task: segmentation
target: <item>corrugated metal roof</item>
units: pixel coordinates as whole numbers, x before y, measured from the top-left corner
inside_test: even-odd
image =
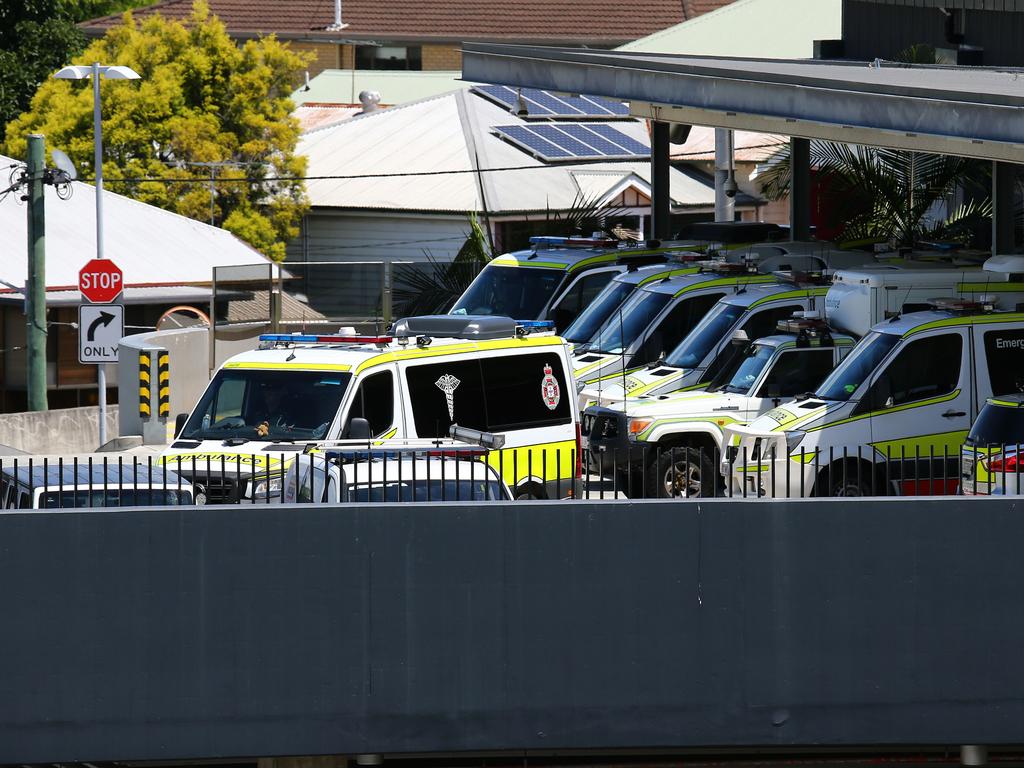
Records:
[[[814,40],[837,39],[842,38],[842,0],[737,0],[730,4],[623,45],[618,49],[622,51],[766,58],[812,58]]]
[[[624,174],[634,174],[649,184],[649,162],[605,162],[569,165],[548,165],[495,136],[491,129],[496,125],[513,124],[524,121],[488,100],[463,89],[350,119],[329,128],[304,134],[297,150],[308,157],[310,177],[343,176],[348,178],[311,179],[306,186],[313,207],[447,212],[481,211],[485,208],[495,215],[571,208],[581,190],[573,174],[588,173],[587,190],[598,197],[599,173],[607,175],[609,195]],[[670,193],[675,207],[714,205],[713,185],[709,181],[671,170]],[[644,121],[616,121],[610,125],[645,144],[649,139]]]
[[[734,131],[734,156],[736,161],[760,163],[770,158],[782,147],[789,143],[788,137],[771,134],[743,131]],[[670,145],[670,156],[672,160],[685,161],[713,161],[715,157],[715,129],[703,126],[692,126],[687,143],[680,145]]]
[[[120,302],[129,305],[135,304],[184,303],[199,304],[202,309],[207,309],[213,289],[199,286],[159,286],[161,287],[126,288]],[[76,306],[83,301],[80,293],[76,290],[47,290],[47,305],[51,307],[60,306]],[[12,293],[0,293],[0,304],[18,304],[24,301],[24,293],[20,290]]]
[[[301,131],[305,132],[331,126],[362,113],[362,105],[336,104],[323,104],[311,103],[297,107],[291,114],[298,119]]]
[[[381,95],[381,103],[385,105],[399,104],[447,92],[469,84],[460,81],[462,71],[411,71],[326,69],[311,79],[308,86],[303,85],[292,94],[292,100],[299,106],[310,103],[359,105],[359,93],[365,90],[378,91]]]
[[[212,279],[212,267],[268,262],[264,256],[225,230],[104,190],[104,215],[105,255],[116,262],[123,272],[126,286],[177,286],[191,284],[209,284]],[[95,187],[84,183],[72,182],[73,194],[69,200],[59,200],[51,186],[46,189],[46,281],[48,289],[77,288],[79,270],[95,253]],[[5,233],[0,262],[0,294],[24,289],[27,271],[27,216],[25,206],[16,192],[0,201],[0,232]],[[19,162],[0,154],[0,166],[6,167]]]

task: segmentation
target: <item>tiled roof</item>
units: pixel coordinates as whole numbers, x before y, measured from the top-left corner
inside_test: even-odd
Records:
[[[728,4],[733,0],[654,0],[624,5],[618,0],[383,0],[342,0],[342,21],[349,26],[338,32],[325,31],[334,19],[334,0],[209,0],[210,10],[226,24],[230,33],[239,37],[275,33],[284,38],[335,38],[339,40],[370,40],[505,41],[616,44],[642,37]],[[190,16],[193,0],[166,0],[132,12],[137,19],[158,11],[166,18],[182,19]],[[86,33],[98,34],[120,22],[120,16],[113,15],[87,21],[80,25]]]

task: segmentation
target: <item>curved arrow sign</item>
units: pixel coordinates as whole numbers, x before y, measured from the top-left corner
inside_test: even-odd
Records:
[[[86,364],[116,363],[119,340],[124,336],[123,325],[124,306],[116,304],[84,304],[79,306],[79,362]]]

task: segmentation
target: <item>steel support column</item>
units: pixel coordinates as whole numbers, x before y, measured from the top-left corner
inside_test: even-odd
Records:
[[[651,213],[652,220],[651,237],[664,240],[671,237],[669,177],[670,168],[669,161],[669,124],[661,121],[652,121],[651,126]]]
[[[734,160],[734,134],[732,130],[715,128],[715,222],[730,222],[735,220],[735,198],[736,190],[733,176]]]
[[[810,143],[807,139],[792,137],[791,144],[790,232],[791,239],[795,241],[810,239]]]
[[[1015,246],[1015,190],[1017,165],[1003,162],[993,162],[992,175],[992,195],[993,205],[992,228],[992,254],[1012,253]]]

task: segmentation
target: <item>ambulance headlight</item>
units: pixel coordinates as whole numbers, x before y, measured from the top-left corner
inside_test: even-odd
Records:
[[[787,453],[791,454],[795,452],[806,435],[806,431],[796,430],[784,431],[787,447]]]
[[[283,478],[279,475],[270,478],[256,481],[253,487],[252,497],[256,498],[264,498],[279,494],[282,489]]]

